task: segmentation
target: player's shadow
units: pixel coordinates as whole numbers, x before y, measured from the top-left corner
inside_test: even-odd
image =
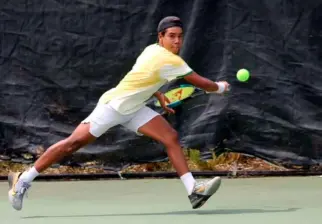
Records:
[[[181,211],[165,212],[153,213],[155,212],[147,213],[126,213],[104,214],[95,214],[73,215],[66,215],[58,216],[60,215],[46,216],[32,216],[22,217],[25,219],[31,219],[52,218],[64,218],[95,217],[103,217],[124,216],[153,216],[174,215],[228,215],[237,214],[258,213],[274,213],[293,212],[299,209],[300,208],[291,208],[287,209],[281,209],[277,210],[269,209],[271,210],[261,209],[229,209],[207,210],[198,210]]]

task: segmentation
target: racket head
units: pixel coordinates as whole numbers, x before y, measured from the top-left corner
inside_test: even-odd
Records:
[[[171,102],[166,104],[167,106],[172,108],[182,104],[183,100],[189,98],[195,91],[196,87],[193,86],[193,85],[185,84],[180,85],[180,86],[170,90],[164,94],[169,100]],[[161,107],[160,101],[156,100],[155,105],[157,107]]]

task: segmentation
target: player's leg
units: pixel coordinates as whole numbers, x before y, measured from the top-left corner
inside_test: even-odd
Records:
[[[188,193],[191,202],[194,209],[202,206],[219,188],[221,183],[221,178],[217,177],[207,182],[196,182],[193,176],[189,170],[183,151],[178,138],[178,134],[164,118],[150,108],[146,107],[141,109],[137,114],[126,126],[130,129],[145,135],[163,144],[166,148],[168,156],[171,162],[176,170],[186,189]]]
[[[21,210],[24,196],[26,191],[31,187],[30,183],[42,172],[55,163],[58,162],[65,157],[75,152],[86,145],[95,141],[100,136],[110,128],[123,122],[123,117],[106,105],[98,105],[94,110],[73,132],[70,136],[49,147],[41,157],[37,160],[32,168],[22,173],[19,172],[15,173],[10,173],[8,178],[9,184],[9,200],[14,208],[17,210]]]
[[[78,150],[83,147],[95,141],[96,137],[90,133],[90,123],[81,123],[69,137],[56,143],[48,148],[42,156],[35,162],[34,167],[39,173],[43,172],[53,164],[59,162],[65,157],[70,155]]]
[[[17,210],[21,210],[22,208],[23,198],[26,191],[30,188],[30,184],[38,175],[49,167],[53,164],[60,161],[60,160],[88,144],[94,141],[96,137],[89,133],[90,124],[80,124],[71,135],[67,138],[62,140],[51,146],[46,150],[44,154],[40,156],[32,168],[22,173],[20,172],[10,173],[8,177],[9,185],[9,200],[14,208]]]

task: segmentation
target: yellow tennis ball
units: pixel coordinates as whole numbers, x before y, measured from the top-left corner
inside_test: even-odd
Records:
[[[237,75],[236,73],[237,78],[239,81],[244,82],[248,80],[250,76],[250,74],[248,70],[246,69],[240,69],[239,71],[238,69]]]

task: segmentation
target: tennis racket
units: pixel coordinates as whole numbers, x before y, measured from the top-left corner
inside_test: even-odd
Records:
[[[169,100],[171,102],[166,104],[168,108],[174,108],[180,105],[185,101],[188,99],[193,98],[200,95],[209,94],[211,94],[201,89],[189,84],[182,84],[180,86],[169,91],[164,94]],[[159,100],[155,100],[155,101],[154,105],[157,107],[161,107]]]

